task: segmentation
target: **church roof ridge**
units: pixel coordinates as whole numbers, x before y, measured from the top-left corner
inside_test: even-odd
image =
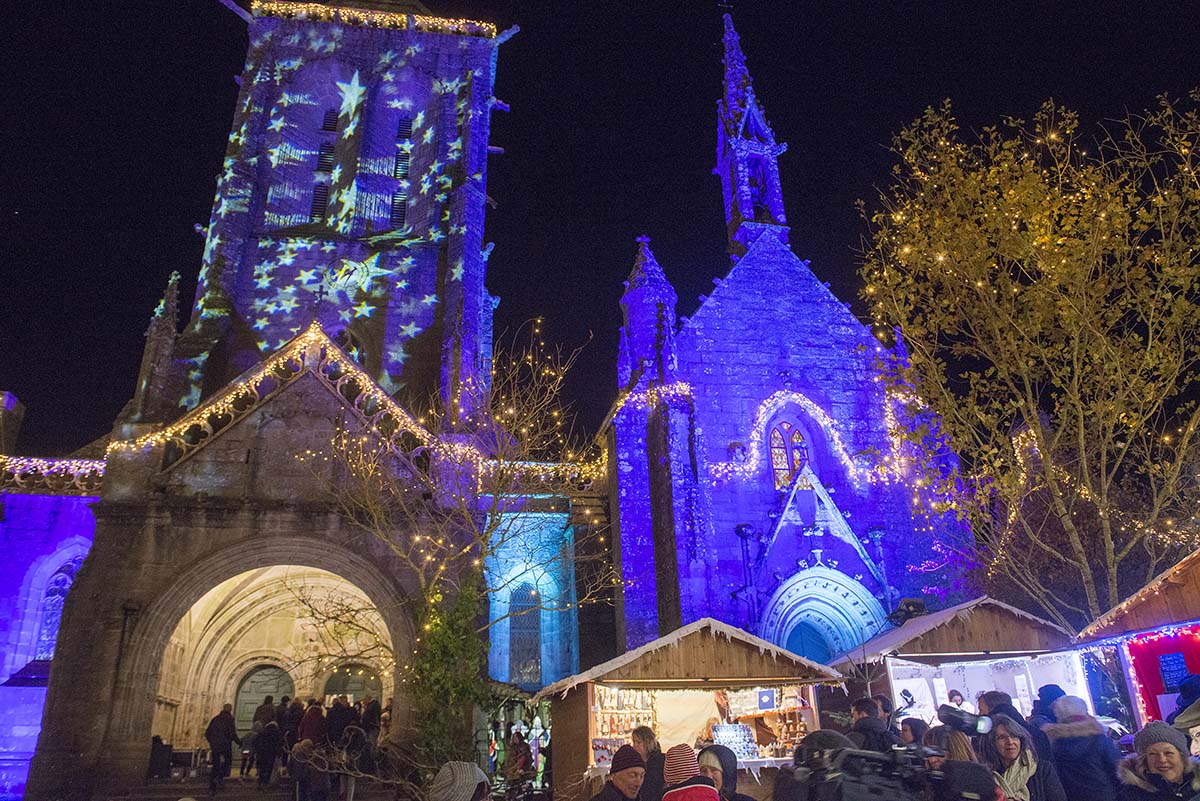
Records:
[[[355,26],[400,29],[408,29],[411,24],[416,31],[467,36],[494,39],[498,34],[494,23],[462,18],[445,18],[423,13],[415,13],[420,3],[402,3],[398,9],[387,10],[384,3],[347,0],[340,2],[305,2],[293,0],[252,0],[250,5],[253,16],[326,21],[334,21]]]

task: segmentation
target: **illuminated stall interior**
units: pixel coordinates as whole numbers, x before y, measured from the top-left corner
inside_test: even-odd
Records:
[[[224,703],[232,703],[239,733],[249,731],[254,710],[270,694],[277,704],[283,695],[305,699],[317,698],[328,704],[335,695],[346,694],[354,702],[369,694],[387,703],[393,692],[393,667],[387,629],[365,595],[356,587],[333,573],[302,567],[277,566],[244,572],[213,587],[183,616],[172,635],[163,657],[152,732],[179,751],[204,746],[204,728]]]
[[[1102,657],[1114,657],[1126,679],[1138,728],[1150,721],[1163,719],[1175,709],[1180,681],[1190,674],[1200,674],[1200,549],[1190,554],[1080,632],[1077,643]]]
[[[841,684],[840,674],[731,626],[705,617],[597,667],[546,687],[534,698],[551,700],[555,730],[553,757],[556,794],[570,801],[590,797],[602,782],[614,752],[629,740],[631,729],[643,725],[653,727],[664,750],[677,743],[697,744],[713,741],[729,746],[739,758],[739,768],[762,780],[739,783],[739,791],[754,795],[754,787],[769,789],[771,781],[760,776],[762,770],[790,764],[793,747],[806,733],[819,727],[814,684]]]
[[[1071,633],[1059,626],[986,596],[939,611],[915,617],[861,645],[832,664],[839,671],[867,685],[868,692],[887,692],[899,708],[905,706],[907,692],[914,701],[902,717],[917,717],[934,724],[938,706],[948,702],[948,694],[956,689],[969,704],[983,691],[998,690],[1009,693],[1017,710],[1028,717],[1040,686],[1057,683],[1069,694],[1084,698],[1091,706],[1091,695],[1079,652],[1073,650]]]

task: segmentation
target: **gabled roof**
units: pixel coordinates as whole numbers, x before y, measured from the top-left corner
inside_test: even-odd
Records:
[[[702,618],[671,633],[577,675],[561,680],[542,689],[534,699],[566,694],[574,687],[589,682],[632,682],[659,688],[726,688],[815,683],[840,683],[843,677],[837,671],[814,662],[739,629],[711,618]],[[666,671],[660,658],[666,649],[685,649],[680,659]],[[716,657],[714,640],[723,639],[729,649],[740,653],[741,659]],[[727,675],[717,675],[713,669],[723,667]]]
[[[1158,575],[1138,591],[1087,626],[1078,634],[1077,641],[1084,642],[1147,630],[1165,625],[1189,622],[1200,618],[1200,548]]]
[[[165,444],[164,469],[190,456],[260,407],[303,375],[312,374],[367,426],[388,439],[408,434],[423,442],[429,441],[433,436],[395,402],[358,364],[328,337],[316,322],[267,358],[238,376],[222,390],[170,425],[132,440],[113,440],[107,450],[139,449]]]
[[[990,597],[982,596],[973,600],[908,620],[901,626],[888,630],[840,656],[832,664],[844,669],[852,663],[877,662],[890,655],[914,661],[945,663],[992,657],[1030,655],[1070,646],[1071,633],[1060,626]],[[974,638],[967,642],[958,641],[953,651],[929,648],[936,643],[917,643],[921,638],[958,621],[964,622],[981,609],[999,613],[1002,618],[1027,624],[1026,629],[1033,628],[1034,638],[1014,637],[1010,641],[979,625],[969,627]],[[1040,644],[1048,647],[1029,647]],[[1009,634],[1013,634],[1010,623]]]

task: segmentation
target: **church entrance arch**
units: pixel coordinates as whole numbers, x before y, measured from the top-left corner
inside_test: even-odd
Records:
[[[271,696],[277,705],[283,696],[293,697],[295,693],[295,685],[287,671],[275,665],[258,665],[243,677],[238,688],[234,705],[235,722],[239,732],[246,732],[251,730],[255,710],[263,703],[265,697]]]
[[[799,572],[782,583],[768,603],[759,631],[760,637],[824,665],[836,656],[852,649],[876,634],[886,624],[886,613],[877,600],[861,582],[822,564]]]
[[[197,603],[220,585],[240,582],[247,573],[272,569],[308,568],[329,573],[358,589],[377,611],[388,639],[398,650],[411,649],[416,637],[404,612],[407,595],[399,577],[403,574],[383,548],[358,536],[345,536],[317,527],[313,534],[298,534],[295,528],[281,528],[253,537],[229,528],[227,539],[175,537],[152,573],[129,564],[123,549],[95,547],[68,602],[62,636],[31,778],[50,786],[131,788],[144,783],[164,664],[173,633]],[[260,656],[230,676],[228,688],[198,700],[206,719],[234,700],[238,679],[257,664],[288,665],[285,659],[264,659]],[[393,730],[402,738],[410,725],[409,705],[402,695],[393,691]],[[72,599],[87,598],[88,608],[72,609]],[[94,732],[86,743],[80,739],[80,731]],[[111,656],[97,661],[97,649]]]

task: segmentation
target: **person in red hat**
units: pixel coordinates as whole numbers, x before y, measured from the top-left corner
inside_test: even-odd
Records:
[[[590,801],[638,801],[641,788],[645,777],[646,765],[641,755],[631,745],[623,745],[618,749],[611,762],[607,781],[601,791],[593,797]]]
[[[690,745],[681,744],[671,747],[665,754],[664,777],[667,785],[661,801],[720,801],[720,797],[713,781],[701,774],[696,753]]]

